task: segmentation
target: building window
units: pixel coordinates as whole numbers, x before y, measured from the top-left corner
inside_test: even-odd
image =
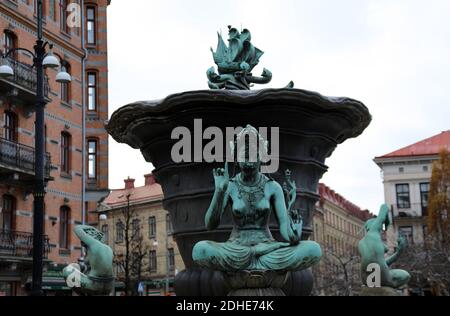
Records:
[[[168,251],[169,268],[170,271],[174,271],[175,269],[175,259],[174,250],[173,248],[169,248]]]
[[[88,175],[89,179],[96,179],[97,177],[97,168],[98,142],[95,140],[89,140],[88,143]]]
[[[410,197],[409,184],[397,184],[396,186],[397,206],[400,209],[405,209],[410,208]]]
[[[423,225],[422,230],[423,236],[423,240],[426,241],[427,241],[428,237],[428,227],[427,225]]]
[[[120,220],[116,225],[116,242],[120,243],[124,241],[124,225]]]
[[[411,226],[401,226],[403,227],[399,227],[399,235],[400,235],[404,236],[410,245],[413,244],[413,227]]]
[[[68,9],[67,11],[68,5],[68,1],[66,0],[60,0],[60,21],[61,31],[66,32],[64,33],[69,33],[69,29],[67,21],[68,21]]]
[[[71,152],[70,153],[71,141],[71,135],[65,132],[61,132],[61,172],[68,175],[70,172]]]
[[[149,267],[150,273],[153,273],[157,272],[157,255],[156,251],[150,251],[149,256]]]
[[[427,216],[428,214],[427,209],[428,211],[429,194],[430,188],[430,184],[428,183],[421,183],[420,186],[421,202],[422,212],[422,216]]]
[[[4,231],[10,231],[14,230],[15,222],[16,203],[16,199],[13,196],[9,195],[3,195],[2,208],[2,210],[0,214],[0,228]]]
[[[47,138],[48,140],[47,134],[48,136],[47,131],[47,126],[45,123],[44,128],[44,152],[48,153],[47,152]]]
[[[156,229],[157,231],[156,222],[156,217],[152,216],[153,217],[149,217],[148,221],[149,227],[149,238],[155,238],[156,236]]]
[[[138,219],[134,219],[132,222],[132,237],[135,241],[139,240],[140,236],[140,220]]]
[[[16,296],[13,289],[14,289],[14,284],[15,283],[11,282],[0,281],[0,297],[3,297]]]
[[[96,111],[97,109],[97,74],[94,72],[89,72],[87,76],[88,78],[88,87],[87,85],[88,93],[88,110],[91,111]]]
[[[168,213],[166,216],[166,223],[167,233],[168,235],[172,235],[173,233],[173,228],[172,223],[170,217],[170,216]]]
[[[15,34],[9,31],[5,31],[3,34],[3,48],[5,49],[5,53],[10,51],[16,48],[17,46],[17,42]],[[17,51],[13,52],[8,56],[10,56],[14,59],[17,59]]]
[[[6,111],[4,114],[4,138],[12,142],[17,142],[18,140],[17,134],[18,124],[18,118],[16,114],[10,111]]]
[[[103,239],[106,244],[109,244],[109,228],[107,224],[106,224],[102,226]]]
[[[87,44],[90,45],[95,45],[96,43],[96,17],[95,8],[93,7],[87,7],[86,11],[87,21],[86,29],[87,33]]]
[[[44,1],[46,0],[42,1],[42,15],[45,20],[46,12],[46,1]],[[36,0],[34,0],[34,12],[37,16],[38,12],[38,1]]]
[[[64,206],[60,208],[60,233],[59,240],[60,248],[68,250],[69,249],[69,245],[70,221],[70,210],[71,209],[66,206]]]
[[[69,82],[65,82],[60,84],[61,86],[61,101],[65,102],[66,103],[70,103],[71,93],[71,83]],[[69,74],[71,74],[71,68],[70,64],[64,61],[62,64],[65,71]]]
[[[55,11],[56,5],[56,0],[49,0],[49,16],[51,20],[56,21],[56,9]]]

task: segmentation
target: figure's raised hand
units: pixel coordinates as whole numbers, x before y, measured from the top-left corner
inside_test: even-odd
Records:
[[[215,189],[221,192],[225,192],[228,188],[229,182],[229,175],[228,164],[229,163],[225,162],[225,167],[223,168],[214,169],[213,172],[215,183]]]

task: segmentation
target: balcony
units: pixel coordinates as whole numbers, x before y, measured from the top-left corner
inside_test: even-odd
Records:
[[[33,234],[29,233],[4,230],[0,230],[0,257],[32,259],[33,241]],[[47,259],[50,251],[50,245],[48,236],[45,235],[43,236],[44,240],[44,259]]]
[[[32,185],[34,179],[35,173],[34,165],[35,161],[35,152],[34,148],[21,144],[0,138],[0,180],[5,181],[11,184],[16,184],[21,186]],[[44,174],[46,179],[50,181],[51,161],[50,153],[45,155],[45,167]]]
[[[409,207],[407,208],[401,208],[397,205],[392,205],[393,216],[395,220],[421,219],[427,216],[428,214],[427,210],[427,206],[422,205],[422,203],[410,203]]]
[[[21,103],[30,108],[31,112],[35,105],[37,82],[37,76],[36,69],[30,65],[18,61],[11,57],[6,58],[6,63],[14,70],[14,76],[7,78],[0,78],[0,92],[5,95],[8,95],[14,98],[15,103]],[[44,95],[48,100],[49,92],[49,86],[48,77],[45,75],[44,84]]]

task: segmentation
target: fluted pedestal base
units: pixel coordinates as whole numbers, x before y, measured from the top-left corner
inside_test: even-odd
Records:
[[[279,283],[273,282],[271,286],[264,286],[261,288],[275,288],[269,295],[267,290],[259,291],[259,294],[254,292],[260,290],[256,285],[248,286],[242,284],[242,280],[238,279],[243,277],[239,274],[231,275],[223,272],[197,268],[185,270],[177,274],[175,280],[175,288],[178,296],[228,296],[226,295],[241,296],[243,292],[246,296],[310,296],[313,286],[313,276],[310,269],[299,271],[294,271],[287,273],[285,282],[284,282],[280,293]],[[253,288],[251,295],[248,291],[240,291],[246,288]]]
[[[286,283],[289,273],[290,272],[262,271],[242,271],[238,272],[225,274],[225,278],[232,289],[227,296],[286,296],[282,289]]]

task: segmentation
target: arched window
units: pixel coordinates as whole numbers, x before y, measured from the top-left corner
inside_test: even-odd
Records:
[[[10,231],[14,230],[15,226],[16,199],[13,196],[9,195],[3,195],[2,204],[2,211],[0,214],[0,229],[4,231]]]
[[[16,35],[12,32],[8,30],[5,30],[3,34],[3,43],[4,47],[2,47],[5,53],[8,52],[17,47],[17,39]],[[14,59],[17,59],[17,52],[14,52],[9,55],[9,56]]]
[[[71,136],[70,134],[66,132],[62,132],[61,135],[61,172],[67,175],[70,175],[71,161]]]
[[[17,142],[18,138],[17,135],[18,123],[18,119],[17,115],[13,112],[9,111],[5,111],[4,114],[4,130],[3,134],[5,139],[10,141],[13,142]]]
[[[71,97],[71,83],[69,82],[61,83],[61,101],[65,102],[66,103],[70,103]],[[67,73],[70,74],[71,74],[71,67],[69,63],[63,60],[62,65]]]
[[[60,209],[60,227],[59,244],[61,249],[69,250],[70,246],[70,208],[66,206],[62,206]]]

